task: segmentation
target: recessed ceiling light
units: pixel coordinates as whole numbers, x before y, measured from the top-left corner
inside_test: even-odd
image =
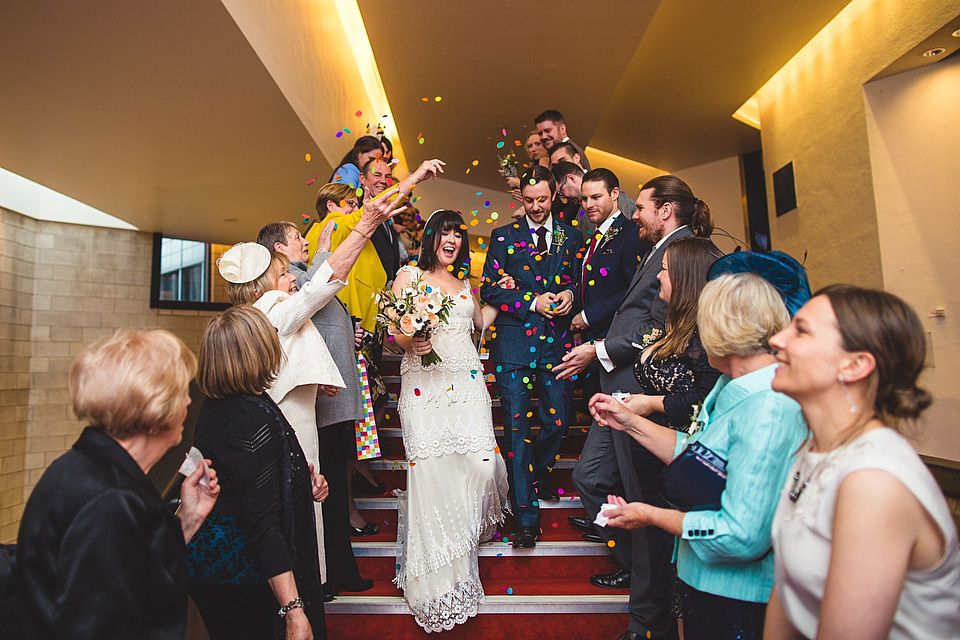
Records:
[[[923,57],[932,58],[936,57],[943,54],[947,50],[942,47],[936,47],[925,51],[922,55]]]
[[[953,37],[960,38],[960,29],[958,29],[951,33],[951,34]]]

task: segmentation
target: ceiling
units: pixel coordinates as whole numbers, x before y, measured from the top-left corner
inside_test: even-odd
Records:
[[[149,231],[193,239],[229,242],[251,237],[264,222],[310,215],[317,184],[323,182],[362,125],[349,76],[330,52],[345,49],[351,33],[334,40],[333,0],[145,0],[117,3],[46,0],[42,3],[0,2],[0,167],[41,183]],[[399,139],[411,166],[430,156],[447,161],[447,178],[485,190],[503,189],[496,168],[497,155],[514,146],[532,126],[533,116],[549,107],[563,111],[573,140],[669,172],[759,149],[759,133],[730,115],[845,5],[845,0],[764,1],[760,0],[609,0],[601,5],[561,0],[548,5],[491,0],[481,4],[442,0],[398,4],[375,0],[358,1],[392,114],[388,135]],[[352,135],[333,137],[349,123]]]

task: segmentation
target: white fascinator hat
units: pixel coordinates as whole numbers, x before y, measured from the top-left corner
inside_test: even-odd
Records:
[[[271,253],[266,247],[253,242],[235,244],[217,260],[218,269],[223,278],[229,282],[237,284],[250,282],[261,276],[269,267],[271,260]]]

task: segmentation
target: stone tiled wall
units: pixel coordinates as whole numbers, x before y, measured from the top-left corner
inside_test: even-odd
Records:
[[[0,208],[0,405],[0,542],[14,542],[23,504],[47,465],[72,445],[83,425],[74,417],[66,384],[69,364],[83,347],[123,326],[168,328],[196,351],[210,312],[155,310],[149,307],[152,236],[148,233],[40,221]]]

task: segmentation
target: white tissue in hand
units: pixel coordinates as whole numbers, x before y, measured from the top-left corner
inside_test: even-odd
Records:
[[[601,505],[601,506],[594,521],[595,524],[604,528],[607,524],[609,519],[603,515],[604,510],[612,509],[616,508],[616,505],[605,503]]]
[[[208,469],[202,454],[196,447],[191,447],[190,451],[186,454],[184,461],[179,469],[179,473],[185,476],[190,476],[196,470],[197,466],[202,465],[204,470],[199,482],[203,486],[209,488],[210,484],[208,474]]]

